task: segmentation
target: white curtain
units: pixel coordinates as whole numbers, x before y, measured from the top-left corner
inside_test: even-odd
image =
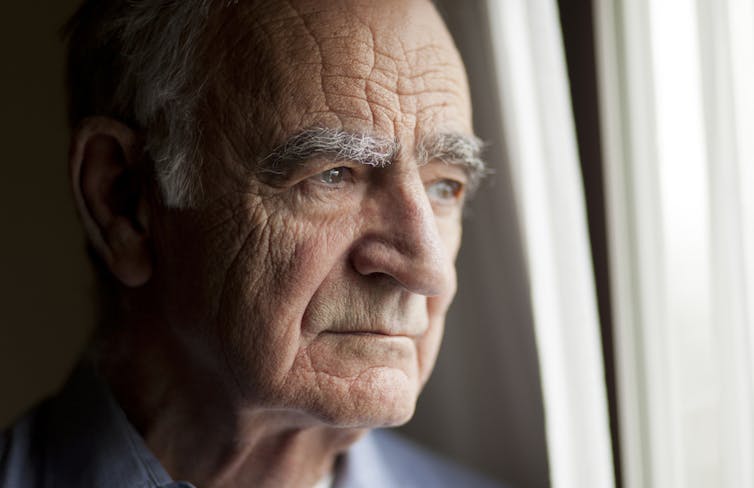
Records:
[[[596,0],[598,57],[606,168],[610,252],[614,294],[620,423],[626,488],[754,487],[754,273],[754,0]]]
[[[488,0],[487,4],[501,104],[499,108],[503,121],[529,274],[531,296],[544,402],[551,485],[556,488],[608,488],[614,485],[612,458],[597,309],[582,184],[557,5],[556,0]]]

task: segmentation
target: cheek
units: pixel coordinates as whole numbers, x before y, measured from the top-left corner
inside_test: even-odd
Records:
[[[316,224],[281,212],[269,214],[264,223],[251,226],[243,246],[231,264],[219,301],[221,305],[217,322],[223,338],[222,348],[229,353],[232,367],[241,384],[246,384],[255,396],[268,396],[284,382],[300,350],[306,347],[310,339],[302,329],[303,317],[312,298],[321,284],[338,264],[339,257],[344,253],[349,238],[347,233],[330,232],[334,225]]]
[[[426,383],[433,369],[439,351],[444,329],[444,316],[431,321],[431,326],[427,333],[417,342],[418,366],[419,381],[422,386]]]
[[[438,230],[452,265],[455,260],[460,247],[462,232],[460,209],[457,214],[450,218],[444,219],[438,219],[437,224]]]
[[[446,264],[451,286],[444,294],[438,296],[427,298],[427,312],[430,322],[430,326],[427,332],[420,340],[417,344],[419,364],[419,372],[422,386],[428,379],[434,366],[441,343],[444,331],[445,319],[448,309],[455,295],[457,284],[456,273],[454,261],[448,261]],[[457,244],[453,250],[452,259],[454,260],[458,249]],[[460,226],[457,226],[459,231],[457,235],[458,242],[460,242]]]
[[[454,295],[455,289],[455,273],[453,272],[452,281],[454,288],[447,293],[440,296],[427,298],[427,310],[430,322],[430,326],[427,332],[417,343],[420,381],[422,385],[427,381],[434,366],[441,343],[444,331],[446,313]]]

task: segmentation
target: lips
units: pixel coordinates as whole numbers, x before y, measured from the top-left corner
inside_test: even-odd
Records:
[[[414,338],[420,336],[425,333],[428,327],[423,325],[415,326],[404,325],[390,326],[381,325],[379,326],[365,326],[367,327],[358,326],[336,327],[325,332],[336,334],[342,334],[371,336],[396,337],[405,337]]]

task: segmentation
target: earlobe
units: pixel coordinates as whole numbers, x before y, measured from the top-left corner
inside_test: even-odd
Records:
[[[69,161],[69,174],[76,206],[89,240],[115,277],[126,286],[137,287],[146,283],[151,277],[152,263],[149,238],[148,201],[145,191],[145,180],[141,165],[143,157],[141,143],[132,129],[116,120],[104,117],[92,117],[84,120],[73,133]]]

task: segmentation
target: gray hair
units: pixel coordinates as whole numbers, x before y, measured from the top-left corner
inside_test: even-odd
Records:
[[[109,0],[86,0],[63,29],[68,42],[67,78],[69,99],[69,123],[75,127],[85,116],[102,115],[115,117],[144,131],[145,151],[154,164],[154,170],[165,203],[169,206],[182,207],[191,205],[199,191],[199,179],[191,169],[200,161],[199,143],[201,132],[197,115],[197,104],[208,76],[200,68],[201,52],[207,48],[202,41],[210,10],[219,4],[227,4],[228,0]]]

